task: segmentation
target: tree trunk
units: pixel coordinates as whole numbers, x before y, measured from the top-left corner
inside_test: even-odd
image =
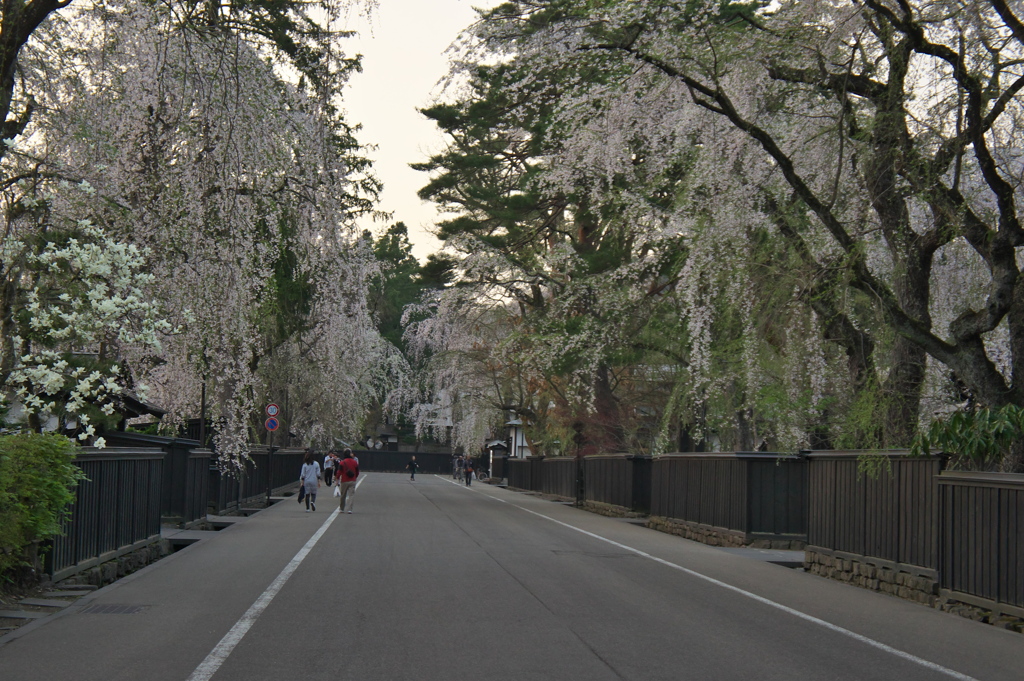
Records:
[[[626,451],[626,445],[620,405],[612,390],[607,367],[602,367],[598,370],[594,388],[595,395],[593,412],[581,414],[578,420],[582,425],[583,455]]]

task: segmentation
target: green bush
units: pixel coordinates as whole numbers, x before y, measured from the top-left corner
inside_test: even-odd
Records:
[[[1024,409],[1013,404],[994,409],[985,408],[969,411],[959,411],[933,422],[927,431],[918,435],[912,444],[911,453],[922,455],[941,451],[950,457],[950,467],[954,469],[983,471],[1000,470],[1011,472],[1021,464],[1015,460],[1015,447],[1020,447],[1024,434]]]
[[[84,476],[73,462],[77,446],[66,437],[50,434],[21,434],[0,436],[0,576],[26,563],[25,549],[34,541],[42,540],[60,533],[63,519],[75,497],[74,488]]]

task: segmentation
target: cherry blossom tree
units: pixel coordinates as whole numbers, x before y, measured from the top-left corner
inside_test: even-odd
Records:
[[[124,366],[152,383],[152,398],[170,410],[171,421],[198,415],[201,395],[205,391],[217,422],[218,448],[226,465],[238,462],[258,435],[262,402],[275,400],[291,381],[302,380],[288,421],[303,438],[355,432],[369,394],[378,393],[401,368],[373,328],[366,306],[366,280],[375,265],[357,253],[353,217],[371,209],[377,186],[336,100],[346,75],[359,63],[342,52],[337,34],[309,19],[300,3],[117,3],[67,8],[39,27],[20,55],[21,91],[31,93],[36,109],[16,144],[20,154],[6,158],[9,176],[30,175],[41,186],[69,180],[90,188],[95,199],[74,209],[97,217],[116,238],[151,249],[147,295],[158,301],[179,332],[164,339],[159,352],[128,342],[120,347]],[[328,21],[340,10],[334,3],[323,3]]]
[[[721,382],[703,366],[712,360],[707,341],[691,342],[687,329],[700,341],[711,329],[711,317],[700,312],[720,303],[736,310],[746,288],[735,286],[718,299],[706,295],[707,283],[693,268],[693,262],[715,265],[710,251],[691,261],[688,255],[695,246],[684,226],[695,223],[676,203],[691,182],[685,153],[666,161],[650,156],[647,144],[635,134],[621,141],[631,152],[630,162],[615,171],[589,163],[566,164],[576,145],[598,147],[633,123],[621,120],[594,135],[557,116],[562,83],[577,76],[554,68],[543,77],[521,82],[534,64],[510,58],[493,67],[472,63],[466,88],[455,99],[425,110],[451,138],[448,149],[415,167],[433,174],[420,196],[436,201],[453,216],[439,225],[439,234],[453,250],[463,253],[461,287],[475,290],[481,301],[499,295],[515,320],[489,359],[525,376],[534,397],[503,408],[495,392],[491,409],[513,409],[542,440],[582,440],[583,451],[665,448],[670,431],[714,431],[745,449],[780,433],[785,427],[750,429],[749,407],[759,397],[735,378]],[[707,424],[707,402],[718,398],[727,417]],[[779,358],[753,351],[747,353],[750,366]],[[591,70],[587,87],[604,88],[604,75]],[[465,314],[458,307],[439,305],[435,314]],[[674,385],[687,383],[686,396]],[[711,272],[708,276],[717,284],[722,277]]]
[[[578,189],[581,178],[607,177],[607,183],[589,181],[593,205],[607,204],[608,187],[627,186],[614,200],[650,195],[650,185],[636,180],[638,160],[652,178],[685,164],[664,221],[684,233],[690,248],[687,280],[711,283],[709,267],[736,274],[713,283],[720,292],[749,291],[751,242],[770,247],[771,260],[794,266],[780,280],[781,298],[804,304],[805,312],[758,341],[769,339],[778,373],[767,385],[796,370],[790,384],[816,401],[831,394],[837,403],[818,409],[826,431],[839,411],[860,424],[866,442],[906,446],[921,417],[923,392],[953,376],[982,405],[1020,404],[1021,357],[1019,250],[1023,238],[1016,214],[1020,178],[1018,146],[1022,22],[1005,2],[786,2],[766,4],[550,1],[510,2],[484,14],[466,41],[462,69],[469,75],[483,63],[511,64],[503,84],[512,120],[546,106],[559,143],[549,146],[542,180],[549,195]],[[705,372],[716,308],[692,294],[686,308],[693,366]],[[764,324],[756,319],[742,335],[749,340]],[[731,297],[741,311],[760,301]],[[737,360],[759,354],[752,348],[732,353]],[[855,398],[842,402],[844,385]],[[733,253],[724,263],[710,255]],[[547,99],[525,95],[554,91]]]

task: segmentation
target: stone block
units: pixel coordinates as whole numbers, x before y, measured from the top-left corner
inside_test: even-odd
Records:
[[[1024,621],[1013,617],[1003,616],[991,622],[994,626],[1012,631],[1019,632],[1022,630],[1022,625]]]
[[[86,571],[83,576],[85,583],[98,587],[103,586],[102,576],[102,572],[99,566],[96,566]]]
[[[921,576],[913,578],[911,585],[916,589],[926,594],[937,594],[938,586],[937,582],[926,577]]]
[[[100,576],[101,584],[105,585],[114,582],[118,577],[118,570],[116,561],[109,561],[99,566],[100,570]]]

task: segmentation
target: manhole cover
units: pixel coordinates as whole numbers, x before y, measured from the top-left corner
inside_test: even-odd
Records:
[[[81,611],[84,614],[113,614],[126,615],[135,614],[146,609],[148,606],[113,604],[94,604]]]

